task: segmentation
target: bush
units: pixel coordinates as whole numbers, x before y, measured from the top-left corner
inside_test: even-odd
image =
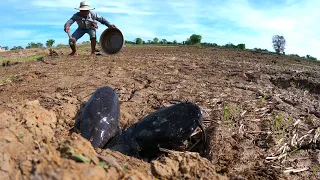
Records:
[[[16,50],[25,49],[23,47],[19,46],[15,46],[9,50]]]
[[[55,47],[59,48],[63,48],[68,47],[68,45],[60,44],[59,44]]]
[[[306,55],[306,59],[310,60],[317,61],[317,58],[313,57],[310,55]]]
[[[271,52],[266,49],[256,48],[254,48],[253,51],[258,52],[266,53],[270,53]]]
[[[227,43],[229,44],[224,45],[224,47],[229,48],[237,48],[237,46],[231,43]]]
[[[245,44],[238,44],[237,47],[238,48],[242,50],[245,50],[246,49]]]
[[[215,43],[209,43],[205,42],[200,44],[203,46],[206,47],[215,47],[219,46]]]
[[[131,41],[127,41],[126,39],[125,44],[135,44],[135,42]]]
[[[48,48],[52,47],[55,41],[56,40],[50,39],[46,41],[46,45]]]
[[[160,44],[167,44],[169,42],[165,39],[162,39],[160,42]]]
[[[199,43],[200,45],[202,37],[201,35],[193,34],[185,41],[185,44],[190,45],[194,45]]]
[[[41,43],[36,43],[32,42],[27,45],[29,46],[26,46],[26,49],[33,48],[42,48],[43,46],[43,44]]]
[[[135,41],[135,43],[140,45],[143,44],[143,40],[140,38],[136,38]]]
[[[154,38],[152,43],[154,44],[158,44],[159,40],[156,36],[155,38]]]
[[[8,46],[4,46],[4,47],[1,48],[7,50],[9,49]],[[0,47],[1,47],[1,46],[0,45]]]

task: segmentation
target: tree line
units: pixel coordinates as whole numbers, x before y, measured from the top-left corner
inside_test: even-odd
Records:
[[[35,48],[44,48],[44,47],[43,43],[37,42],[39,43],[32,42],[30,43],[28,43],[27,47],[26,45],[26,49]],[[53,45],[55,42],[55,40],[51,39],[50,39],[46,41],[46,47],[51,48],[49,47],[53,47]],[[21,46],[15,46],[10,49],[11,50],[16,50],[25,49]],[[8,46],[6,46],[2,48],[6,49],[4,50],[9,50]]]
[[[206,47],[215,47],[232,48],[237,49],[246,50],[246,45],[242,43],[237,45],[230,43],[223,45],[219,45],[215,43],[201,42],[203,36],[195,34],[193,34],[188,38],[187,37],[186,41],[178,42],[175,40],[171,42],[166,40],[167,39],[163,39],[159,40],[156,36],[153,40],[149,40],[145,41],[139,37],[140,38],[137,38],[132,41],[125,41],[126,44],[132,44],[139,45],[148,44],[152,44],[179,45],[198,45]],[[284,54],[285,56],[285,51],[286,41],[284,37],[285,36],[278,35],[274,35],[272,38],[273,50],[274,48],[275,52],[272,52],[266,49],[257,48],[253,48],[252,50],[258,52],[271,54],[275,53],[276,54]],[[296,54],[292,54],[289,56],[291,56],[308,59],[309,60],[317,60],[317,58],[310,56],[312,55],[300,56]]]
[[[159,40],[156,36],[153,40],[149,40],[145,41],[143,39],[139,37],[137,38],[132,41],[125,41],[126,44],[136,44],[140,45],[145,44],[171,44],[176,45],[180,44],[193,45],[201,43],[202,36],[201,35],[193,34],[185,41],[181,42],[178,43],[176,40],[173,40],[172,42],[165,40],[167,39],[163,39]]]
[[[215,43],[201,42],[202,38],[202,36],[198,34],[192,34],[191,36],[184,41],[180,42],[176,41],[178,40],[173,40],[172,42],[165,39],[160,39],[156,37],[152,40],[148,40],[146,41],[139,37],[134,39],[135,40],[131,41],[126,40],[124,44],[141,45],[145,44],[162,45],[197,45],[207,47],[217,47],[232,48],[237,49],[246,50],[246,45],[242,43],[237,45],[230,43],[223,45],[219,45]],[[283,35],[274,35],[272,38],[273,49],[274,49],[276,54],[285,54],[285,51],[286,41]],[[26,47],[26,49],[33,48],[42,48],[45,46],[41,43],[30,42]],[[291,56],[293,56],[307,59],[312,60],[317,60],[317,58],[313,57],[310,55],[302,56],[302,57],[296,54],[291,54]],[[253,51],[265,53],[275,53],[266,49],[256,48],[253,49]],[[55,42],[55,40],[51,39],[50,39],[46,41],[46,47],[51,48]],[[10,49],[11,50],[15,50],[24,49],[23,47],[19,46],[14,46],[14,47]],[[64,47],[65,45],[60,44],[56,46],[59,47]],[[1,47],[7,50],[9,50],[6,45],[5,47]]]

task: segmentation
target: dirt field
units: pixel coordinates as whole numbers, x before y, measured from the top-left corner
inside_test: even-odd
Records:
[[[89,58],[89,49],[81,48],[79,57],[67,57],[67,49],[57,49],[58,56],[47,56],[34,61],[0,67],[0,179],[214,179],[320,179],[320,63],[279,55],[264,54],[230,49],[187,47],[130,46],[123,49],[121,53],[111,56],[100,56]],[[93,149],[89,142],[76,133],[69,133],[86,102],[97,87],[106,86],[117,88],[120,96],[121,122],[122,128],[126,128],[161,107],[170,105],[174,100],[179,100],[196,102],[203,108],[206,133],[209,140],[207,153],[169,151],[167,155],[148,162],[105,149]],[[15,51],[1,53],[1,57],[15,57],[20,58],[25,54],[48,54],[48,50]]]

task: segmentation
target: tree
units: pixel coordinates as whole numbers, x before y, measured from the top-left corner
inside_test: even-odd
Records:
[[[202,36],[201,35],[193,34],[190,36],[191,37],[187,39],[186,44],[188,44],[193,45],[201,42]]]
[[[136,44],[140,44],[139,45],[143,43],[143,40],[140,38],[136,38],[135,40]]]
[[[237,47],[238,48],[242,50],[245,50],[246,49],[245,44],[238,44]]]
[[[159,40],[156,36],[153,40],[154,45],[155,44],[158,44]]]
[[[29,46],[26,46],[26,49],[33,48],[42,48],[43,46],[43,44],[41,43],[36,43],[32,42],[27,45]]]
[[[52,47],[55,41],[56,40],[50,39],[46,41],[46,46],[50,48],[51,47]]]
[[[232,43],[229,42],[228,44],[224,45],[224,47],[229,48],[236,48],[237,46]]]
[[[8,46],[4,46],[4,47],[1,48],[7,50],[9,49]],[[1,46],[0,45],[0,47],[1,47]]]
[[[317,61],[317,58],[313,57],[310,55],[306,55],[306,59]]]
[[[19,46],[15,46],[9,50],[16,50],[23,49],[23,47]]]
[[[274,37],[273,35],[272,41],[274,49],[275,50],[277,54],[284,53],[286,42],[284,37],[283,36],[275,35]]]
[[[160,42],[160,44],[167,44],[167,40],[166,39],[162,39]]]
[[[133,41],[129,41],[125,40],[125,44],[135,44],[135,42]]]
[[[174,39],[173,44],[177,44],[177,41],[175,40]]]

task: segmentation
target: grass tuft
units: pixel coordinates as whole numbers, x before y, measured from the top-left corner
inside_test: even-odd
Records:
[[[233,107],[231,103],[229,106],[226,104],[224,104],[223,107],[223,120],[228,123],[228,126],[230,129],[233,123],[236,119],[240,112],[241,108],[240,106],[236,106],[236,108]]]
[[[5,62],[10,62],[10,64],[13,63],[20,62],[24,62],[38,60],[42,59],[46,56],[42,54],[39,55],[35,55],[24,57],[0,57],[0,64],[7,63]]]
[[[18,139],[22,139],[24,135],[23,133],[19,133],[18,138]]]

